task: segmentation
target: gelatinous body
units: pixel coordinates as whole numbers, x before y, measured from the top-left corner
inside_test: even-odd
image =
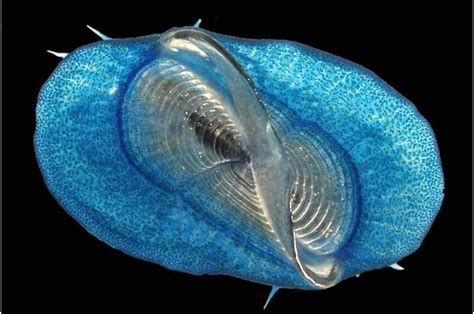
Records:
[[[395,263],[418,248],[442,202],[443,180],[435,138],[429,126],[412,105],[373,74],[354,64],[302,45],[284,41],[256,41],[239,39],[211,33],[197,28],[176,28],[162,34],[133,39],[108,40],[80,48],[68,56],[58,67],[41,91],[37,108],[36,152],[46,183],[61,205],[90,232],[107,243],[131,255],[177,270],[197,274],[224,274],[279,287],[307,289],[325,289],[348,277]]]

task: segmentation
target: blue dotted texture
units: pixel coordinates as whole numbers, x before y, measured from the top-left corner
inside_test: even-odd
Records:
[[[133,166],[124,151],[120,120],[120,104],[136,73],[154,59],[154,46],[160,37],[156,35],[134,39],[104,41],[79,48],[63,60],[42,88],[37,105],[37,125],[35,143],[37,158],[48,188],[67,212],[97,238],[130,255],[157,263],[171,269],[197,274],[226,274],[252,281],[284,287],[307,289],[312,288],[299,274],[293,265],[281,258],[271,244],[257,234],[240,234],[238,228],[226,229],[225,224],[216,222],[202,207],[207,197],[212,206],[220,205],[208,195],[202,195],[198,202],[189,202],[188,194],[196,195],[200,190],[176,193],[150,182]],[[361,187],[360,222],[343,255],[345,277],[368,270],[388,265],[411,253],[418,247],[436,215],[442,201],[443,179],[435,138],[429,126],[412,105],[370,72],[351,63],[307,47],[289,42],[243,40],[214,34],[216,38],[229,50],[249,73],[268,107],[284,104],[298,115],[298,121],[317,124],[345,149],[358,173]]]
[[[343,59],[310,47],[289,41],[243,40],[215,34],[218,39],[234,56],[247,71],[262,94],[267,106],[280,102],[285,104],[304,120],[316,123],[346,150],[358,172],[361,189],[360,220],[354,235],[345,252],[344,261],[346,278],[365,271],[393,264],[418,249],[442,204],[444,185],[440,159],[435,137],[428,123],[411,103],[373,73],[358,65]]]

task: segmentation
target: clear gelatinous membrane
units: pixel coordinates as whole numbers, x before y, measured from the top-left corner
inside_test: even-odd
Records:
[[[150,180],[173,191],[192,181],[199,184],[199,188],[228,203],[224,210],[231,216],[237,216],[273,242],[283,258],[291,262],[300,273],[317,288],[327,288],[341,280],[342,273],[339,255],[355,227],[357,219],[357,182],[354,170],[341,148],[317,127],[299,128],[298,133],[277,123],[285,118],[283,113],[268,113],[261,102],[251,80],[238,63],[214,40],[206,33],[198,29],[186,28],[172,30],[162,35],[156,49],[156,59],[139,71],[130,86],[122,104],[122,124],[125,148],[135,166]]]

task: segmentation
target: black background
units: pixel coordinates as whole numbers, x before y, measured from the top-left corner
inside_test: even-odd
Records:
[[[363,274],[360,278],[347,280],[326,291],[313,292],[293,290],[280,290],[267,309],[267,313],[309,310],[317,314],[333,310],[350,313],[362,310],[431,312],[446,307],[449,312],[458,313],[457,307],[469,312],[470,221],[468,172],[470,111],[470,7],[466,0],[463,8],[436,1],[418,8],[412,2],[384,4],[368,1],[366,6],[346,6],[350,1],[334,3],[332,7],[291,2],[275,3],[264,10],[257,10],[254,3],[223,2],[203,8],[202,4],[191,7],[183,1],[167,1],[167,7],[158,1],[114,1],[99,8],[97,2],[74,1],[57,3],[9,1],[4,6],[5,70],[4,107],[4,214],[5,266],[4,270],[7,311],[20,313],[47,312],[93,312],[168,313],[170,308],[176,311],[260,312],[270,288],[260,285],[224,276],[194,276],[167,270],[157,265],[135,259],[109,247],[91,236],[63,211],[46,189],[38,170],[33,152],[34,110],[38,91],[58,63],[58,59],[46,53],[46,49],[65,52],[99,39],[84,26],[89,24],[112,37],[129,37],[162,32],[173,26],[191,25],[199,18],[203,19],[201,27],[217,32],[241,37],[286,39],[301,42],[343,57],[371,69],[414,103],[431,124],[438,139],[446,180],[446,194],[442,209],[421,248],[400,263],[407,269],[402,272],[386,269]]]

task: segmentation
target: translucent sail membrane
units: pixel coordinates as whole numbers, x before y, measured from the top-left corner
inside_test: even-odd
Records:
[[[272,122],[259,99],[251,80],[236,61],[207,33],[196,29],[175,29],[162,35],[156,48],[157,58],[137,74],[124,100],[122,118],[124,135],[131,160],[151,180],[162,178],[171,190],[178,189],[180,184],[198,176],[201,189],[227,202],[229,215],[239,215],[246,223],[251,224],[273,241],[280,250],[282,258],[289,260],[315,287],[324,288],[334,284],[340,279],[340,270],[334,253],[341,247],[351,230],[352,209],[345,200],[352,198],[351,182],[345,182],[349,177],[346,168],[329,147],[310,143],[308,134],[301,133],[298,138],[287,139],[287,132],[275,131]]]
[[[355,201],[357,188],[354,175],[331,150],[319,145],[312,144],[302,138],[288,142],[285,146],[295,173],[295,179],[291,190],[290,205],[297,253],[305,267],[316,275],[328,285],[332,285],[340,281],[339,261],[336,257],[337,251],[346,243],[354,228],[357,211]]]
[[[129,91],[124,100],[123,117],[123,129],[131,159],[152,181],[163,176],[156,174],[167,168],[172,169],[164,182],[172,189],[178,189],[180,183],[200,176],[199,183],[206,192],[212,191],[215,196],[226,200],[230,207],[224,209],[245,218],[246,223],[255,225],[277,244],[285,258],[291,260],[294,255],[290,213],[287,206],[292,178],[291,170],[284,158],[283,147],[275,134],[248,78],[237,63],[208,35],[198,30],[173,30],[163,35],[157,47],[157,59],[138,73],[132,84],[134,88]]]
[[[318,286],[330,287],[341,280],[342,270],[341,251],[345,246],[357,225],[359,206],[358,196],[360,192],[356,174],[347,155],[335,141],[316,125],[308,125],[296,130],[289,121],[295,121],[289,116],[295,116],[295,112],[272,108],[270,115],[273,127],[281,139],[294,176],[289,199],[289,210],[291,211],[297,261],[304,275],[315,281]]]

